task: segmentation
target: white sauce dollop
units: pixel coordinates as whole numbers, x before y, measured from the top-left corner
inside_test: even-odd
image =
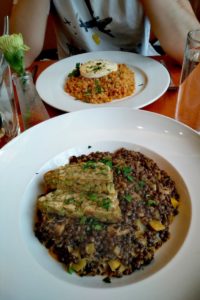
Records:
[[[80,65],[80,75],[86,78],[99,78],[105,76],[114,71],[117,71],[118,69],[118,64],[110,61],[104,60],[92,60],[94,61],[89,61]]]

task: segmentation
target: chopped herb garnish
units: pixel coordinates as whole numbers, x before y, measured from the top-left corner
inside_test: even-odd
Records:
[[[68,77],[76,77],[80,76],[80,63],[76,63],[76,67],[72,72],[68,74]]]
[[[82,216],[80,219],[80,224],[86,224],[87,218],[86,216]]]
[[[154,200],[150,200],[150,198],[147,202],[147,205],[150,206],[156,206],[157,204],[158,203]]]
[[[129,175],[124,176],[128,179],[128,181],[132,182],[133,180],[133,176]]]
[[[110,167],[111,169],[113,165],[112,162],[112,160],[105,158],[106,159],[102,159],[99,161]]]
[[[94,161],[88,161],[84,163],[83,168],[83,169],[87,169],[90,168],[95,169],[96,167],[96,162]]]
[[[98,220],[94,218],[88,218],[87,221],[90,226],[90,228],[95,230],[99,231],[103,229],[103,224],[100,224]]]
[[[115,169],[118,176],[119,175],[121,174],[121,170],[120,167],[116,167]]]
[[[144,188],[146,184],[143,180],[142,180],[138,182],[138,186],[141,188]]]
[[[103,89],[102,91],[102,88],[99,83],[99,80],[95,80],[95,91],[97,94],[102,93]]]
[[[128,166],[126,166],[122,168],[122,171],[125,178],[132,182],[133,180],[133,176],[131,175],[132,171],[132,168]]]
[[[94,66],[92,66],[92,71],[97,72],[97,71],[102,69],[101,63],[98,63]]]
[[[89,217],[87,218],[86,216],[82,216],[80,219],[80,224],[88,225],[87,229],[85,230],[89,231],[93,229],[98,231],[103,229],[104,225],[99,223],[99,221],[97,219],[93,218],[89,218]]]
[[[108,277],[106,277],[102,280],[106,283],[111,283],[111,279]]]
[[[92,226],[95,230],[99,231],[102,230],[102,225],[100,224],[96,224]]]
[[[73,268],[72,267],[68,267],[67,271],[69,274],[73,274],[75,272]]]
[[[127,194],[122,198],[128,202],[131,202],[133,199],[131,195],[129,194]]]
[[[109,198],[105,198],[102,200],[101,207],[107,210],[109,210],[109,209],[111,205],[111,200]]]
[[[91,91],[92,90],[88,89],[84,92],[84,94],[86,97],[91,95]]]
[[[88,193],[87,195],[90,201],[91,200],[92,201],[96,201],[97,199],[97,194],[93,193]]]
[[[127,166],[125,166],[125,168],[124,166],[122,170],[124,175],[126,176],[126,175],[131,173],[132,171],[131,167]]]
[[[75,202],[75,200],[72,196],[72,198],[66,199],[64,202],[64,204],[70,204]]]

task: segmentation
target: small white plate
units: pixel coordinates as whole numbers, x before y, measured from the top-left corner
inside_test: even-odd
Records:
[[[36,88],[41,98],[50,105],[58,109],[68,112],[97,107],[118,107],[141,108],[153,102],[161,96],[165,92],[169,85],[170,79],[169,74],[165,67],[155,60],[147,57],[132,53],[116,51],[103,51],[99,52],[92,52],[73,56],[62,60],[52,65],[43,71],[36,82]],[[75,67],[77,63],[83,63],[89,60],[94,60],[96,59],[104,59],[113,61],[119,63],[124,63],[135,72],[136,88],[134,94],[125,98],[118,100],[114,100],[110,102],[101,104],[90,104],[76,99],[64,91],[64,84],[68,75]]]
[[[198,300],[200,293],[199,281],[200,263],[199,257],[200,249],[199,229],[200,225],[199,213],[200,209],[199,193],[200,163],[200,136],[192,130],[171,119],[145,111],[126,108],[102,108],[79,111],[60,116],[49,120],[29,129],[13,140],[0,150],[0,234],[1,238],[0,247],[0,298],[4,300],[66,299],[99,300],[128,300],[133,298],[143,300],[167,300],[171,299],[184,300]],[[105,150],[112,151],[122,146],[139,151],[155,160],[161,168],[165,169],[175,181],[181,197],[180,212],[171,226],[171,238],[158,251],[153,262],[143,269],[132,274],[118,279],[113,279],[111,284],[103,283],[101,277],[80,277],[66,273],[60,264],[49,255],[46,248],[42,246],[34,235],[33,229],[34,215],[34,208],[37,196],[41,191],[42,176],[45,171],[65,163],[71,155],[77,155],[98,150]]]

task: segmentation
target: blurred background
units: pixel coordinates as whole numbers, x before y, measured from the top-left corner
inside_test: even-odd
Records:
[[[50,16],[49,15],[48,21],[43,50],[39,58],[43,58],[45,57],[55,59],[57,58],[56,49],[56,41],[53,23],[52,17]],[[3,32],[3,30],[4,16],[8,15],[9,16],[11,12],[11,9],[13,0],[0,0],[0,36]],[[200,0],[189,0],[197,17],[200,22]]]
[[[56,48],[56,40],[55,36],[53,23],[51,15],[50,17],[49,15],[47,27],[44,44],[43,49],[44,52],[49,51],[54,51]],[[4,20],[4,16],[8,15],[8,16],[10,15],[12,6],[13,0],[0,0],[0,35],[2,35],[3,31]]]

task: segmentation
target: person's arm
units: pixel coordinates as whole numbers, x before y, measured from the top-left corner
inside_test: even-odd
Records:
[[[10,29],[11,33],[22,33],[25,44],[30,47],[30,50],[26,52],[25,62],[28,67],[40,53],[42,49],[44,41],[47,20],[49,12],[50,0],[17,0],[17,4],[13,5],[10,21]]]
[[[194,13],[188,0],[140,0],[144,8],[144,10],[149,19],[151,24],[152,30],[156,36],[159,40],[162,47],[167,54],[168,54],[178,62],[182,63],[187,34],[190,30],[195,29],[200,29],[200,24],[197,19]]]

